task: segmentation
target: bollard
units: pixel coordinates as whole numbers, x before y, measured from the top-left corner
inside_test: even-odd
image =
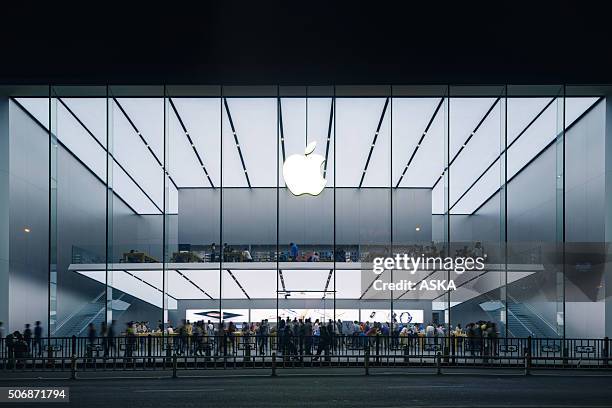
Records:
[[[172,363],[173,371],[172,378],[178,378],[177,371],[177,355],[175,352],[173,355]]]
[[[437,372],[436,373],[437,375],[441,375],[442,374],[441,367],[441,353],[439,352],[437,352],[436,361]]]
[[[273,352],[272,355],[272,372],[271,376],[274,377],[278,376],[277,375],[276,370],[276,352]]]
[[[369,376],[369,354],[370,356],[369,348],[365,350],[364,359],[365,375],[368,376]]]
[[[77,372],[76,374],[77,369],[76,362],[76,356],[74,353],[71,357],[71,374],[70,379],[72,380],[76,380],[77,378]]]

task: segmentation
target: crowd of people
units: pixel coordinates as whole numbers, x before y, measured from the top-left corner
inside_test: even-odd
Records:
[[[43,356],[43,329],[40,321],[36,321],[33,330],[30,324],[25,324],[23,332],[17,330],[11,333],[5,334],[5,330],[2,322],[0,322],[0,340],[4,340],[4,347],[5,347],[9,357],[22,358],[33,355],[34,356]]]
[[[281,355],[300,356],[307,355],[316,360],[322,355],[366,348],[376,343],[383,350],[409,347],[416,350],[435,351],[451,336],[455,338],[456,351],[470,353],[474,355],[496,349],[498,335],[496,323],[488,321],[470,322],[463,328],[460,324],[450,330],[444,325],[431,322],[427,323],[371,322],[321,320],[317,319],[279,316],[277,322],[272,325],[267,319],[250,323],[198,321],[193,323],[185,319],[176,328],[170,323],[164,324],[160,319],[154,327],[146,321],[128,322],[124,331],[119,332],[116,320],[110,324],[102,323],[98,331],[92,322],[87,327],[87,350],[90,355],[95,351],[106,356],[115,356],[121,348],[127,358],[152,346],[147,343],[147,337],[154,336],[157,342],[155,347],[164,347],[169,353],[174,352],[180,355],[191,356],[222,354],[235,354],[238,350],[250,354],[265,355],[275,351]],[[28,323],[22,332],[16,331],[5,336],[3,326],[0,321],[0,335],[10,356],[20,358],[29,356],[38,357],[43,355],[43,328],[38,320],[32,329]]]

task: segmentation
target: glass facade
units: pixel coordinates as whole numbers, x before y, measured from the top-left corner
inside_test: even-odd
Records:
[[[147,321],[150,327],[178,326],[183,319],[246,322],[292,317],[401,324],[404,315],[416,324],[434,322],[453,327],[479,321],[495,322],[501,334],[510,337],[602,337],[612,331],[612,309],[606,287],[608,268],[610,158],[609,89],[599,87],[545,86],[321,86],[305,87],[161,86],[94,86],[8,87],[2,91],[3,115],[0,124],[8,130],[11,178],[4,187],[10,192],[10,266],[7,274],[12,295],[7,314],[11,328],[33,320],[45,321],[52,336],[85,335],[89,323]],[[392,269],[381,276],[382,281],[455,279],[456,290],[382,291],[373,290],[372,260],[398,254],[452,257],[481,256],[486,259],[486,269],[455,276],[444,270],[409,272]],[[288,157],[307,155],[314,144],[312,155],[322,155],[323,190],[317,195],[295,195],[285,183]],[[38,300],[24,309],[20,293],[28,293]]]

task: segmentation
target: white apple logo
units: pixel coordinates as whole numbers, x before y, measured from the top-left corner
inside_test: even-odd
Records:
[[[287,158],[283,166],[283,175],[286,185],[292,193],[297,196],[304,194],[309,194],[315,196],[321,193],[327,182],[322,176],[321,167],[325,160],[323,156],[316,154],[311,154],[314,150],[316,146],[316,140],[306,145],[304,155],[294,154]]]

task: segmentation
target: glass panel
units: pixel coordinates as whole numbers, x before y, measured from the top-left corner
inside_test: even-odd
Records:
[[[508,240],[507,305],[507,334],[514,337],[555,337],[563,335],[563,317],[562,313],[563,291],[563,269],[562,265],[563,243],[563,98],[562,87],[558,87],[551,93],[525,95],[510,89],[508,96],[508,128],[519,129],[515,123],[527,124],[513,136],[509,135],[507,158],[507,233]]]
[[[53,99],[51,121],[52,131],[57,137],[52,156],[54,163],[52,176],[54,191],[53,199],[55,222],[55,254],[57,262],[55,324],[52,328],[52,333],[57,336],[86,336],[90,323],[99,331],[100,325],[106,321],[106,292],[105,288],[106,250],[106,125],[106,88],[62,87],[51,90]]]
[[[602,220],[606,218],[606,102],[600,91],[585,95],[580,87],[568,87],[566,91],[565,132],[565,259],[565,277],[564,286],[565,302],[564,317],[565,337],[570,338],[603,338],[607,334],[605,320],[596,316],[606,316],[606,278],[607,263],[606,227]]]
[[[222,102],[222,212],[221,283],[222,311],[236,324],[253,323],[256,316],[259,320],[265,319],[260,315],[251,314],[252,309],[256,307],[260,310],[276,309],[277,226],[278,206],[277,176],[279,143],[278,116],[278,98],[266,96],[265,92],[260,93],[258,89],[253,90],[234,88],[224,89],[224,94],[247,96],[243,97],[223,97]],[[264,315],[275,320],[276,311]]]
[[[109,88],[108,111],[109,156],[108,161],[108,272],[107,276],[108,318],[110,324],[116,321],[114,333],[122,333],[131,327],[135,330],[143,330],[142,323],[150,330],[162,329],[165,284],[164,263],[164,233],[168,232],[164,221],[166,209],[170,200],[166,193],[174,183],[172,174],[164,177],[165,162],[164,145],[167,114],[164,101],[163,87],[131,87],[113,86]],[[171,297],[167,302],[168,309],[177,309],[177,301]]]
[[[450,291],[451,319],[455,334],[473,336],[483,331],[505,335],[505,292],[506,278],[504,253],[505,227],[504,153],[506,129],[506,100],[503,86],[496,89],[473,87],[452,87],[450,102],[450,141],[451,146],[450,167],[450,256],[454,258],[457,266],[463,261],[470,268],[457,267],[449,275],[457,289]],[[470,97],[453,97],[455,93],[460,95],[468,93]],[[475,267],[479,261],[484,264],[484,268]],[[454,145],[457,152],[451,153]]]
[[[436,93],[412,96],[409,91],[393,98],[392,133],[393,203],[393,254],[405,255],[415,259],[419,258],[443,256],[446,247],[447,199],[446,178],[441,176],[445,167],[447,152],[447,134],[446,125],[448,114],[448,100],[444,94],[446,87]],[[441,298],[443,291],[434,290],[413,290],[406,289],[393,291],[393,310],[392,317],[394,334],[398,336],[402,329],[425,332],[426,327],[435,324],[442,324],[446,323],[444,311],[448,309],[447,303]],[[409,281],[418,289],[422,282],[447,278],[435,270],[419,267],[418,270],[392,270],[393,277],[388,277],[394,282]]]
[[[49,255],[49,236],[55,248],[57,219],[55,212],[56,185],[49,182],[50,159],[53,166],[57,164],[57,156],[49,152],[57,150],[57,139],[49,136],[50,103],[48,86],[0,86],[0,299],[0,319],[3,323],[1,331],[6,335],[17,330],[23,333],[25,324],[32,325],[38,320],[45,336],[54,328],[56,321],[57,252],[54,248]],[[42,355],[42,348],[35,344],[31,354],[37,356]],[[62,268],[67,267],[63,257]],[[50,204],[50,192],[53,198]]]
[[[373,274],[372,263],[375,258],[392,256],[391,189],[392,100],[389,89],[381,89],[377,96],[363,97],[362,89],[355,88],[354,92],[344,87],[343,93],[352,97],[337,97],[335,112],[336,161],[335,178],[335,236],[336,288],[338,297],[343,299],[341,309],[353,309],[361,321],[367,321],[370,328],[377,324],[386,333],[391,327],[392,293],[387,290],[375,290],[372,284],[379,276]],[[380,276],[380,280],[388,282],[393,278],[388,270]],[[361,283],[358,291],[355,280]],[[372,313],[377,310],[385,313]]]

